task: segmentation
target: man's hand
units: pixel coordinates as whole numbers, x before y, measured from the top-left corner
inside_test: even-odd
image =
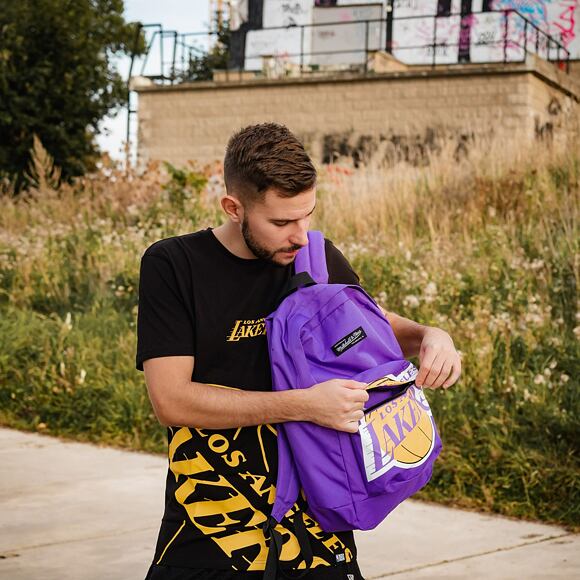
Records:
[[[369,393],[365,390],[368,384],[352,380],[340,379],[332,379],[305,389],[309,396],[308,407],[309,416],[307,420],[322,426],[352,433],[358,432],[358,422],[364,415],[363,407],[365,402],[369,399]]]
[[[427,327],[420,345],[419,358],[420,370],[415,381],[417,386],[431,388],[442,387],[446,389],[456,383],[461,373],[461,359],[449,334],[441,329],[433,327]]]

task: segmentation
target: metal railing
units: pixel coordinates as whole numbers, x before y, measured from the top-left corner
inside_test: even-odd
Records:
[[[462,60],[458,50],[467,46],[461,35],[461,28],[464,23],[476,23],[477,17],[496,14],[503,19],[503,36],[496,40],[468,40],[471,49],[499,47],[502,53],[502,57],[491,60],[481,59],[473,62],[481,63],[500,62],[524,62],[527,54],[537,54],[569,72],[570,53],[560,41],[547,33],[515,9],[504,9],[494,11],[464,14],[447,12],[444,16],[430,15],[411,16],[394,19],[395,26],[403,22],[416,20],[432,22],[432,35],[430,40],[419,44],[404,45],[393,38],[388,38],[387,17],[343,22],[330,22],[265,28],[260,30],[279,30],[281,35],[299,30],[300,50],[295,52],[279,52],[265,56],[281,64],[298,65],[299,76],[317,73],[329,68],[338,73],[340,65],[332,67],[319,62],[323,57],[359,54],[358,63],[344,63],[343,70],[369,74],[369,56],[380,49],[397,56],[404,64],[407,51],[424,51],[430,58],[430,62],[408,63],[436,66],[440,64],[464,64],[470,61]],[[149,40],[139,75],[160,84],[173,84],[197,79],[187,79],[188,67],[195,57],[199,58],[208,52],[211,40],[218,32],[202,32],[180,33],[163,29],[160,24],[143,26],[155,29]],[[364,27],[364,46],[345,49],[316,51],[305,50],[307,34],[315,35],[317,30],[330,29],[340,34],[342,26],[345,33],[357,26]],[[452,42],[450,38],[438,38],[442,18],[447,22],[452,18],[457,18],[460,26],[458,42]],[[145,74],[155,43],[159,52],[156,74]],[[243,66],[222,68],[226,79],[240,77],[246,70]],[[441,57],[454,48],[458,49],[457,63]],[[264,54],[248,54],[244,52],[244,62],[255,60],[264,60]],[[251,69],[257,77],[265,73],[260,67]],[[169,52],[165,44],[168,38],[170,42]],[[200,39],[204,41],[201,45],[194,42]],[[378,32],[379,41],[375,42]]]

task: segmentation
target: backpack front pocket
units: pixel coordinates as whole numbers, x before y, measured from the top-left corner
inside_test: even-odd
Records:
[[[428,405],[417,388],[412,383],[400,394],[394,398],[384,400],[366,411],[364,417],[360,420],[358,433],[352,435],[351,440],[360,470],[360,475],[368,495],[384,493],[395,483],[413,478],[427,460],[433,450],[436,438],[435,428]]]

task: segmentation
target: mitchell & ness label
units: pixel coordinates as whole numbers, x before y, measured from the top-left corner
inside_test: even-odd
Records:
[[[338,341],[331,347],[336,356],[339,356],[367,337],[367,336],[362,326],[354,330],[349,334]]]

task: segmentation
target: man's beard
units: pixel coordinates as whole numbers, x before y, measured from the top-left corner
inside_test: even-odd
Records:
[[[245,215],[244,216],[242,222],[242,235],[247,246],[257,258],[264,260],[274,265],[283,267],[288,264],[280,264],[273,259],[276,254],[280,252],[280,250],[271,252],[258,243],[253,236],[250,230],[248,222]],[[302,246],[293,246],[289,251],[299,250]]]

